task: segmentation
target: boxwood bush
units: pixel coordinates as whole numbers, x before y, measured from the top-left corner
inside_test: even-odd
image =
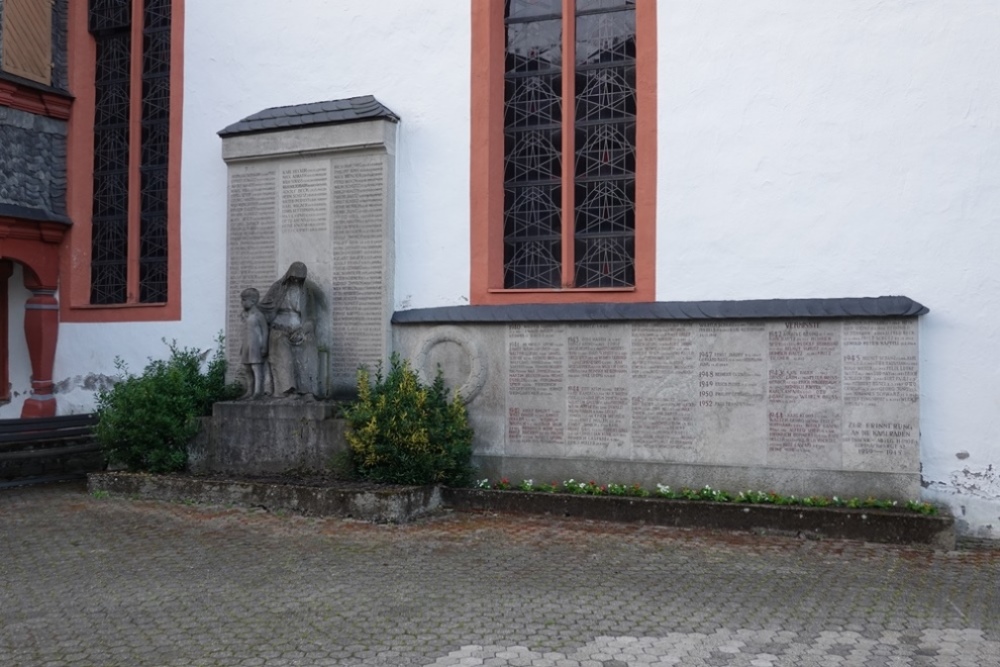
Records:
[[[167,360],[151,360],[140,375],[132,375],[120,357],[115,363],[121,377],[111,388],[98,393],[97,407],[98,421],[95,433],[109,463],[122,464],[132,471],[144,471],[157,473],[179,471],[185,467],[187,460],[187,444],[199,429],[198,417],[210,415],[213,402],[239,397],[240,387],[225,382],[226,364],[220,339],[219,345],[211,357],[199,349],[178,347],[175,342],[167,343],[171,354]]]
[[[424,385],[408,362],[393,353],[388,373],[384,374],[381,364],[376,371],[373,384],[368,370],[364,369],[358,371],[358,399],[344,409],[350,427],[347,436],[356,473],[361,478],[380,482],[416,485],[438,483],[453,486],[464,486],[472,482],[471,451],[473,432],[469,425],[465,405],[457,394],[449,401],[440,368],[431,386]]]

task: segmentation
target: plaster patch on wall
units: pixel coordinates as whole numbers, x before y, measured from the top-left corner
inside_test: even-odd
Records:
[[[1000,500],[1000,470],[991,464],[982,469],[973,469],[967,466],[960,470],[952,471],[947,482],[925,480],[923,486],[938,492],[964,496],[970,496],[987,500]]]

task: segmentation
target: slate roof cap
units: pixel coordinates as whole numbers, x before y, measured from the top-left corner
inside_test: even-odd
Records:
[[[6,217],[37,222],[47,222],[63,224],[68,226],[72,224],[71,219],[62,214],[45,210],[0,202],[0,217]]]
[[[395,122],[399,122],[399,116],[383,105],[372,95],[351,98],[269,108],[251,115],[219,131],[219,136],[224,137],[252,133],[278,130],[292,126],[301,126],[324,125],[363,121],[380,118]]]
[[[491,306],[457,306],[396,311],[391,319],[394,324],[537,322],[573,321],[684,320],[827,318],[873,318],[918,317],[930,311],[927,307],[905,296],[883,296],[869,298],[787,299],[724,301],[664,302],[619,304],[611,303],[577,304],[538,304]]]

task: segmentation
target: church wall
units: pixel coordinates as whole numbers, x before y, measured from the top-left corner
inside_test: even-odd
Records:
[[[921,456],[924,496],[950,504],[968,531],[1000,537],[1000,383],[1000,276],[994,266],[1000,242],[1000,80],[991,74],[1000,68],[1000,11],[993,4],[933,0],[909,6],[860,0],[824,4],[782,0],[747,3],[673,1],[658,3],[658,74],[657,301],[876,296],[902,293],[930,307],[920,322]],[[372,94],[400,116],[396,200],[396,309],[465,305],[469,297],[469,177],[470,3],[466,0],[413,0],[371,3],[304,1],[295,13],[280,5],[219,0],[187,6],[182,222],[184,303],[181,322],[161,324],[63,325],[56,366],[58,379],[110,375],[116,354],[138,369],[148,356],[161,356],[163,336],[188,345],[208,346],[224,324],[226,172],[216,131],[266,107]],[[85,390],[79,399],[62,404],[63,410],[85,407]]]

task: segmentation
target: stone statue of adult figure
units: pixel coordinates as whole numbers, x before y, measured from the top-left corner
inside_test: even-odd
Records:
[[[270,354],[275,395],[316,394],[318,387],[318,355],[315,331],[317,310],[322,299],[317,286],[307,280],[307,268],[304,263],[296,261],[291,264],[283,277],[270,287],[259,305],[270,326]]]

